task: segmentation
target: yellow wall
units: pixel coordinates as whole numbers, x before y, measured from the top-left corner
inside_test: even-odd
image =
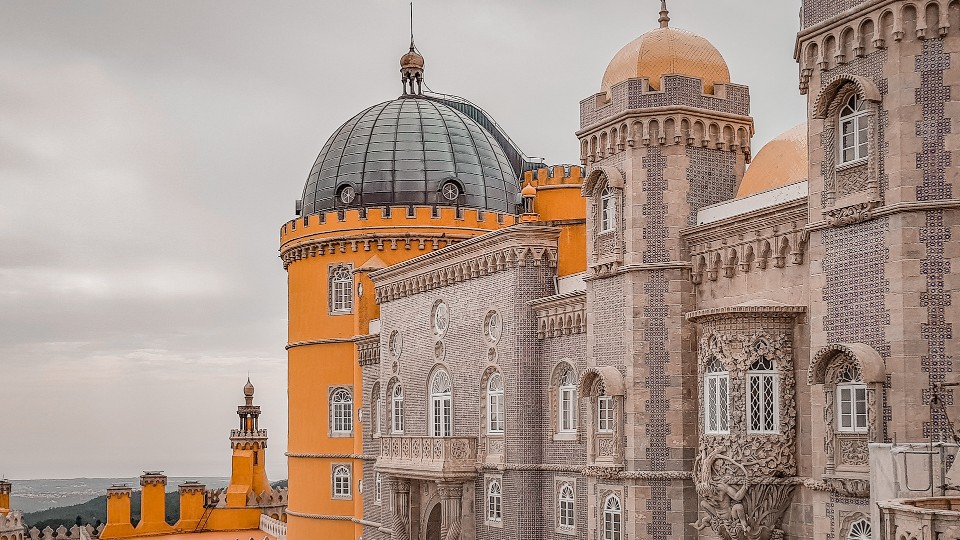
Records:
[[[522,185],[531,185],[537,188],[534,204],[534,209],[542,223],[562,228],[558,244],[558,275],[562,277],[586,271],[586,199],[580,194],[583,182],[582,169],[578,166],[571,166],[569,174],[565,174],[563,166],[556,166],[525,173]]]
[[[322,520],[298,517],[297,513],[363,518],[362,499],[356,488],[363,474],[363,460],[317,457],[323,454],[358,455],[362,453],[362,425],[355,422],[354,437],[340,438],[330,436],[328,401],[331,387],[339,385],[353,386],[354,409],[361,409],[368,390],[362,387],[362,374],[357,361],[354,337],[368,334],[370,320],[380,317],[371,280],[362,273],[355,276],[353,314],[331,315],[328,304],[328,268],[338,263],[348,263],[356,270],[372,259],[379,265],[391,265],[429,252],[446,246],[453,240],[463,240],[515,223],[515,216],[508,215],[499,220],[497,214],[466,209],[458,218],[454,208],[441,208],[435,218],[430,207],[418,207],[410,218],[405,207],[394,207],[389,218],[378,208],[369,208],[364,219],[357,210],[347,210],[341,222],[334,211],[326,214],[323,224],[316,215],[288,222],[281,230],[281,256],[287,265],[289,294],[288,363],[289,440],[288,445],[289,500],[288,537],[292,540],[320,538],[356,538],[363,527],[344,520]],[[332,499],[331,475],[334,462],[352,465],[352,501]],[[357,283],[363,283],[363,296],[357,297]]]
[[[113,538],[120,538],[133,536],[135,532],[131,522],[131,507],[130,490],[125,492],[115,493],[108,492],[107,499],[107,522],[99,538],[106,540]]]
[[[174,530],[165,520],[165,483],[151,483],[142,486],[141,509],[141,519],[136,528],[137,533],[142,535],[168,533]]]

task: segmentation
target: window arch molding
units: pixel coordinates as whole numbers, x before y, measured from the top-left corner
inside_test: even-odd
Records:
[[[488,436],[503,437],[506,430],[505,420],[506,416],[506,379],[503,373],[497,366],[491,365],[486,368],[481,375],[479,387],[480,393],[481,433]],[[490,450],[488,443],[488,454]]]
[[[855,90],[865,101],[877,104],[881,102],[882,96],[877,86],[869,79],[855,75],[841,74],[838,78],[824,88],[817,98],[812,112],[814,118],[825,119],[837,112],[842,105],[843,100],[836,99],[849,90],[845,87],[852,86]]]
[[[448,437],[453,435],[454,401],[453,402],[454,389],[453,378],[450,370],[445,364],[437,364],[431,371],[427,380],[426,394],[428,398],[428,408],[429,412],[428,423],[430,436],[437,437]]]
[[[354,428],[354,399],[352,387],[345,386],[330,386],[328,403],[329,409],[329,431],[331,437],[352,437]]]
[[[621,497],[617,494],[610,494],[605,497],[601,510],[602,515],[600,537],[604,540],[623,540],[623,505]]]
[[[387,384],[385,397],[386,424],[388,433],[401,436],[404,432],[405,414],[405,390],[401,380],[397,377],[393,377]]]
[[[556,364],[551,375],[550,386],[551,405],[549,413],[554,430],[555,438],[576,438],[579,426],[579,401],[578,390],[579,378],[576,369],[568,359],[563,359]]]
[[[840,355],[845,354],[855,361],[862,375],[864,384],[882,384],[886,379],[886,371],[883,359],[879,353],[869,345],[858,343],[838,343],[825,346],[818,350],[811,362],[808,372],[808,381],[810,385],[821,385],[825,383],[827,370],[831,363]]]
[[[353,306],[354,284],[352,265],[341,263],[339,264],[333,264],[328,267],[328,303],[329,313],[333,315],[343,315],[353,313]]]

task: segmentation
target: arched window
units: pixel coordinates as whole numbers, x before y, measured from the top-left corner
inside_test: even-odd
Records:
[[[558,526],[565,529],[573,529],[575,526],[575,502],[574,489],[570,483],[566,482],[560,485],[558,496]]]
[[[380,472],[377,472],[375,478],[375,503],[382,503],[382,476]]]
[[[779,432],[779,396],[778,379],[773,360],[765,356],[760,356],[751,366],[748,372],[747,377],[749,420],[749,432],[759,434]]]
[[[493,373],[490,377],[487,386],[488,433],[492,433],[497,434],[504,433],[505,429],[504,386],[502,376],[498,373]]]
[[[331,311],[338,314],[349,313],[352,311],[353,288],[353,278],[350,269],[342,265],[334,268],[331,273],[330,282],[330,287]]]
[[[851,524],[849,532],[847,536],[847,540],[872,540],[872,528],[870,522],[864,519],[861,519]]]
[[[616,194],[612,188],[606,187],[601,194],[600,201],[600,232],[608,232],[616,229]]]
[[[576,378],[572,369],[567,369],[561,376],[559,381],[558,396],[558,430],[561,432],[575,432],[577,428],[577,397]]]
[[[600,395],[597,399],[597,431],[603,433],[609,433],[614,431],[614,400],[612,396]]]
[[[340,465],[335,467],[333,475],[333,494],[335,498],[351,498],[351,488],[350,469],[346,466]]]
[[[491,522],[502,522],[502,487],[499,479],[494,479],[489,482],[487,490],[487,520]]]
[[[449,376],[445,370],[439,368],[432,378],[430,387],[431,393],[431,403],[432,435],[438,437],[444,437],[451,436],[452,432],[452,407],[451,382]]]
[[[703,401],[704,411],[704,429],[706,434],[729,434],[729,375],[722,363],[716,357],[707,367],[704,377],[704,397]]]
[[[399,383],[394,386],[392,394],[392,433],[397,434],[402,434],[404,429],[404,396],[402,387]]]
[[[839,122],[840,128],[840,164],[846,164],[868,158],[868,116],[865,102],[858,94],[850,96],[841,109]]]
[[[868,421],[867,386],[862,382],[862,378],[858,369],[852,365],[846,365],[838,372],[836,389],[837,401],[837,431],[848,433],[868,433]]]
[[[603,540],[622,540],[622,511],[620,499],[615,495],[609,495],[605,501],[603,511]]]
[[[349,390],[342,388],[337,388],[332,394],[330,399],[332,412],[332,433],[339,435],[348,435],[352,434],[353,426],[353,403],[352,396]]]
[[[382,405],[382,400],[378,392],[373,402],[371,418],[372,425],[371,429],[372,433],[378,434],[381,433],[381,423],[380,421]]]

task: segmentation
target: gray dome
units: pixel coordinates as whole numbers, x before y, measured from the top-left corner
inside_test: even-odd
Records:
[[[301,216],[342,208],[396,205],[454,205],[515,214],[519,178],[504,151],[493,135],[465,114],[439,101],[422,96],[405,96],[370,107],[356,115],[339,128],[323,147],[310,173],[303,193]],[[449,189],[450,182],[458,187],[457,192]],[[348,186],[354,190],[341,193]]]

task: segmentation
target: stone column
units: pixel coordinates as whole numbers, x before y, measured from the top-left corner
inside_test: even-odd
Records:
[[[441,538],[444,540],[459,540],[461,532],[461,513],[463,486],[461,483],[453,482],[438,482],[438,488],[441,498]]]
[[[409,520],[410,496],[410,484],[409,480],[403,478],[390,476],[386,478],[386,482],[392,493],[393,517],[392,533],[391,540],[409,540],[408,528]]]

